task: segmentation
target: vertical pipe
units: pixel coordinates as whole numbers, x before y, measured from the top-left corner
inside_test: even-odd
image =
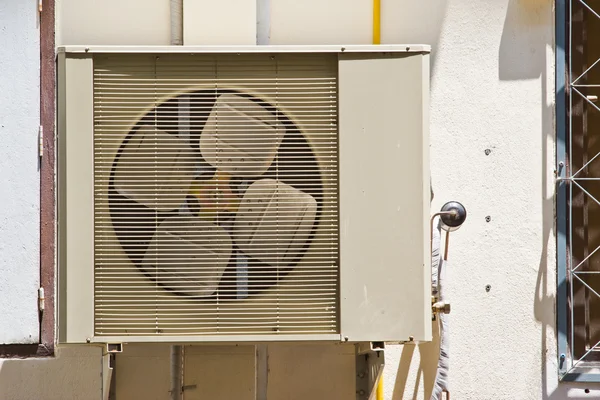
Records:
[[[373,0],[373,17],[372,15],[373,23],[373,31],[372,40],[373,44],[380,44],[380,35],[381,5],[380,0]],[[377,383],[376,392],[376,400],[384,400],[383,379],[383,372],[382,372]]]
[[[255,346],[255,400],[267,400],[268,378],[268,344],[259,344]],[[256,33],[256,45],[270,45],[271,15],[271,0],[256,0],[256,22],[257,26]],[[247,260],[242,259],[238,266],[238,297],[244,298],[247,297],[247,285],[248,265]]]
[[[383,373],[382,373],[379,378],[376,390],[376,400],[384,400],[383,380]]]
[[[373,14],[372,18],[373,22],[372,26],[373,30],[372,39],[373,44],[380,44],[381,26],[381,0],[373,0]],[[376,394],[376,400],[384,400],[383,379],[384,376],[382,372],[377,383]]]
[[[183,45],[183,0],[170,0],[170,13],[171,41],[171,45]]]
[[[267,400],[268,376],[268,345],[264,344],[259,344],[255,346],[255,400]]]
[[[373,36],[372,40],[373,44],[380,44],[381,40],[381,0],[373,0]]]
[[[257,30],[256,45],[266,45],[270,44],[271,16],[271,0],[256,0],[257,11],[256,15],[257,21]]]
[[[170,400],[182,400],[183,374],[183,367],[182,346],[178,345],[172,345],[170,351],[170,373],[171,377],[170,392]]]

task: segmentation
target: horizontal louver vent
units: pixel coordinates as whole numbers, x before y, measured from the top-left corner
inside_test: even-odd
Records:
[[[338,333],[338,211],[337,62],[333,55],[248,55],[107,55],[94,57],[95,333],[100,336],[135,335],[262,335]]]

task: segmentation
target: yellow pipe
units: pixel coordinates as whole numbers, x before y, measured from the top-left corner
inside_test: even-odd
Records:
[[[373,44],[380,44],[381,34],[381,0],[373,0]]]
[[[376,400],[384,400],[383,380],[383,374],[381,374],[377,385],[376,394]]]
[[[381,38],[381,0],[373,0],[373,27],[372,40],[373,44],[380,44]],[[384,400],[383,379],[383,374],[381,374],[378,381],[376,391],[376,400]]]
[[[373,32],[372,37],[373,44],[380,44],[381,38],[381,0],[373,0]],[[384,400],[383,378],[383,374],[381,374],[378,381],[376,391],[376,400]]]

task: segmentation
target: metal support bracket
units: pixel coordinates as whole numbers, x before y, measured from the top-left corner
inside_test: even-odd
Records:
[[[106,352],[108,353],[103,354],[102,361],[102,400],[113,400],[115,397],[115,384],[116,382],[114,377],[115,361],[115,353],[111,352]]]
[[[383,342],[362,342],[355,345],[356,373],[356,400],[368,400],[376,390],[377,384],[382,373],[385,363],[384,349],[385,347]]]
[[[123,347],[122,343],[107,343],[106,345],[106,349],[107,353],[120,353],[123,351]]]

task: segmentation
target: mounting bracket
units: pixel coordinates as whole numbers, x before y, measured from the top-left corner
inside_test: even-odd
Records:
[[[105,352],[102,357],[102,400],[113,400],[115,396],[115,383],[116,383],[114,375],[115,375],[115,352]]]
[[[356,371],[356,400],[369,400],[376,389],[377,383],[383,371],[385,363],[384,349],[385,347],[383,342],[360,342],[355,345]]]

